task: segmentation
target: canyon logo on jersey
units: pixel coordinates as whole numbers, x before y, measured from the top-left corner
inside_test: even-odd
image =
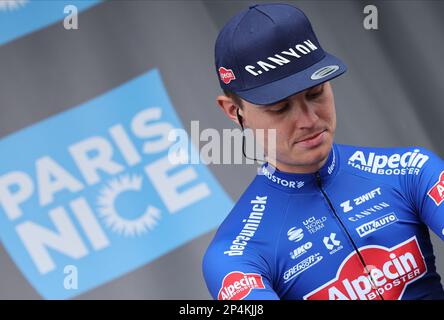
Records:
[[[428,271],[421,251],[415,236],[392,248],[388,248],[381,246],[371,245],[360,248],[361,255],[368,264],[370,271],[370,275],[363,272],[355,252],[351,254],[346,258],[338,269],[336,277],[322,286],[304,296],[304,299],[317,300],[378,300],[381,296],[386,300],[396,300],[401,299],[405,290],[408,285],[420,278]]]
[[[444,171],[442,171],[439,177],[438,182],[436,182],[434,186],[428,191],[427,195],[434,201],[437,206],[439,206],[444,199]]]
[[[225,276],[222,282],[222,286],[218,294],[218,300],[241,300],[250,294],[251,290],[256,289],[261,289],[265,288],[261,275],[254,273],[244,273],[239,271],[231,272]]]

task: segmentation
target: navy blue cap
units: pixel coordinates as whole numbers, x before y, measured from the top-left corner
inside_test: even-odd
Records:
[[[301,10],[291,5],[285,4],[260,4],[251,6],[229,20],[220,32],[215,45],[215,61],[221,87],[235,93],[245,100],[255,104],[263,105],[272,104],[304,90],[334,78],[345,72],[347,68],[344,63],[337,58],[323,50],[319,43],[309,20]]]

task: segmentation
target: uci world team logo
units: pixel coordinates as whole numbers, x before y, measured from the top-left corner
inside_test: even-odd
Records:
[[[151,71],[80,106],[64,112],[0,140],[0,236],[4,246],[22,273],[44,298],[59,299],[72,297],[120,276],[153,260],[220,224],[232,203],[205,165],[173,164],[168,160],[168,149],[175,142],[167,140],[170,129],[183,128],[171,104],[158,72]],[[66,266],[76,269],[78,284],[74,290],[66,288],[64,281]]]

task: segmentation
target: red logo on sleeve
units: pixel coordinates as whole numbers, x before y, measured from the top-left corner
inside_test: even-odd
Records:
[[[244,273],[239,271],[235,271],[230,273],[225,276],[222,282],[222,286],[218,294],[218,300],[240,300],[244,298],[254,289],[261,289],[265,288],[261,275],[253,273]]]
[[[229,84],[231,81],[236,79],[236,78],[232,70],[233,69],[227,69],[223,67],[221,67],[217,70],[219,71],[220,78],[225,84]]]
[[[444,199],[444,171],[442,171],[439,178],[437,183],[428,191],[427,195],[434,201],[437,206],[439,206]]]
[[[365,261],[372,265],[368,265],[370,274],[363,272],[359,261],[355,252],[349,255],[339,267],[336,277],[327,283],[304,296],[304,299],[323,300],[379,300],[381,295],[385,300],[394,300],[401,299],[408,285],[422,277],[427,272],[427,268],[422,253],[415,236],[406,241],[391,248],[373,245],[362,247],[360,251]]]

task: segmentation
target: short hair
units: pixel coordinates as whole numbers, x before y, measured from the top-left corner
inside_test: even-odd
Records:
[[[228,97],[232,99],[235,103],[236,104],[242,109],[243,107],[242,99],[235,93],[229,90],[223,89],[224,94]]]

